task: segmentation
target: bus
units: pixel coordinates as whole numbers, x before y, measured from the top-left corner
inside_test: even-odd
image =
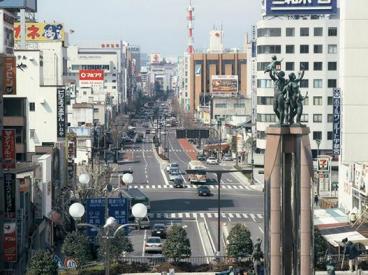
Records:
[[[130,205],[129,207],[130,211],[135,204],[140,203],[144,204],[147,208],[147,212],[150,212],[150,201],[147,195],[143,193],[140,189],[136,188],[132,188],[125,190],[121,190],[121,194],[123,197],[127,197],[129,199]],[[129,219],[131,220],[133,217],[131,212],[131,214]]]
[[[200,172],[199,170],[197,173],[190,173],[189,176],[189,181],[192,183],[206,183],[207,181],[206,172],[204,171]],[[193,170],[197,170],[195,169],[202,170],[206,170],[206,168],[202,163],[201,161],[195,160],[191,160],[188,165],[188,169]]]

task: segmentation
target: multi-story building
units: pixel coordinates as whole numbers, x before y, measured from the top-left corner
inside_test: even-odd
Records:
[[[177,95],[179,103],[181,110],[185,112],[189,112],[190,111],[190,107],[189,86],[189,56],[188,54],[184,54],[184,56],[179,57],[178,60],[178,67],[177,72],[178,70],[177,85]]]
[[[340,7],[341,11],[340,29],[341,31],[339,52],[340,50],[340,72],[339,76],[341,92],[341,117],[338,112],[335,117],[334,136],[334,146],[338,152],[341,146],[339,173],[339,206],[349,212],[354,212],[353,209],[357,212],[361,212],[366,211],[368,202],[368,125],[364,122],[365,118],[368,114],[368,99],[365,88],[368,86],[368,72],[366,68],[368,61],[368,39],[366,35],[362,35],[368,27],[368,2],[364,0],[356,0],[354,1],[341,1]]]
[[[279,123],[273,109],[273,84],[268,73],[264,73],[265,68],[272,61],[271,57],[276,55],[281,62],[281,70],[285,71],[286,77],[292,72],[296,73],[305,70],[304,78],[300,83],[300,88],[304,96],[308,92],[308,98],[304,102],[304,109],[302,117],[302,123],[307,124],[311,131],[310,138],[313,155],[316,156],[318,149],[320,154],[332,154],[332,123],[333,119],[332,108],[332,90],[338,86],[338,68],[340,67],[338,51],[339,39],[339,19],[333,15],[322,16],[312,15],[305,16],[283,16],[265,17],[257,23],[257,70],[256,74],[257,80],[257,149],[263,154],[266,145],[265,132],[267,127],[271,124]]]

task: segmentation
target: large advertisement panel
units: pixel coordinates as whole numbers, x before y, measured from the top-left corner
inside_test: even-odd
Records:
[[[58,88],[57,91],[57,137],[60,138],[65,138],[66,134],[66,105],[65,92],[65,88]]]
[[[6,10],[0,10],[0,43],[0,54],[13,55],[14,41],[14,30],[13,28],[15,20],[15,15]]]
[[[280,15],[308,15],[315,14],[313,15],[324,14],[335,14],[337,11],[337,0],[266,0],[266,15],[273,15],[271,16]]]
[[[4,203],[5,209],[4,214],[5,218],[14,219],[16,216],[16,175],[13,173],[4,173],[3,178],[4,176]]]
[[[3,129],[2,132],[2,149],[3,147],[2,158],[3,158],[2,165],[3,169],[12,169],[16,167],[16,158],[15,139],[16,131],[13,129]]]
[[[80,70],[79,73],[79,79],[80,85],[91,85],[102,84],[104,80],[104,71],[102,70]]]
[[[21,9],[25,9],[29,11],[36,12],[37,10],[37,0],[1,0],[0,3],[0,9],[15,9],[19,10]]]
[[[333,142],[333,154],[336,155],[340,155],[341,147],[341,91],[338,87],[333,90]]]
[[[64,28],[63,24],[57,23],[46,23],[28,22],[26,25],[26,41],[32,41],[37,42],[64,41]],[[14,37],[17,42],[21,39],[21,32],[20,23],[14,23]]]
[[[3,77],[4,81],[4,94],[7,95],[16,95],[16,61],[15,56],[8,56],[4,57],[4,73]]]
[[[238,76],[236,75],[213,75],[211,81],[211,90],[212,94],[230,95],[228,96],[230,96],[238,93]]]
[[[17,253],[16,232],[16,223],[15,221],[13,222],[4,222],[3,226],[4,238],[3,249],[4,257],[4,261],[9,262],[16,262],[17,260]]]

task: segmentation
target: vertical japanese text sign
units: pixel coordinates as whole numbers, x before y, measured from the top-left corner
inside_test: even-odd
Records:
[[[341,147],[341,89],[337,88],[336,88],[334,89],[333,90],[333,149],[333,154],[336,155],[340,155]]]
[[[65,92],[65,88],[58,88],[57,91],[57,137],[61,138],[65,138],[66,134],[66,109]]]

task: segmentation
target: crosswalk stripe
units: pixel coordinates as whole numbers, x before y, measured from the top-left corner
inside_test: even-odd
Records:
[[[203,218],[205,217],[204,213],[200,213],[200,217]]]
[[[186,218],[190,218],[190,213],[185,213]]]
[[[162,218],[162,213],[157,213],[157,218]]]
[[[233,186],[234,189],[238,189],[238,187],[237,186]]]
[[[161,188],[161,185],[158,185],[158,188]]]
[[[210,218],[212,218],[212,214],[211,213],[207,213],[207,217]]]
[[[164,213],[164,217],[167,219],[169,217],[168,213]]]
[[[250,216],[255,223],[256,219],[255,221],[255,215],[254,214],[250,214]]]
[[[259,219],[263,219],[263,215],[261,214],[257,214],[257,216]]]
[[[241,217],[240,213],[236,213],[235,215],[237,218],[241,218]]]
[[[176,213],[171,213],[171,218],[176,218]]]
[[[228,214],[230,218],[234,218],[234,215],[232,213],[228,213]]]
[[[248,217],[248,215],[244,213],[243,212],[242,216],[247,219]]]
[[[197,218],[197,213],[193,213],[193,217],[196,218]]]
[[[183,214],[182,213],[178,213],[179,218],[183,218]]]
[[[215,189],[215,187],[211,185],[210,187],[211,189]]]
[[[244,189],[244,187],[243,186],[239,186],[239,189]]]
[[[218,213],[214,213],[214,217],[217,218],[218,218]]]
[[[153,188],[151,189],[156,189],[156,186],[154,185],[150,186]]]
[[[232,189],[233,187],[230,185],[227,186],[228,189]]]
[[[226,214],[225,213],[221,213],[221,216],[224,218],[226,218]]]

